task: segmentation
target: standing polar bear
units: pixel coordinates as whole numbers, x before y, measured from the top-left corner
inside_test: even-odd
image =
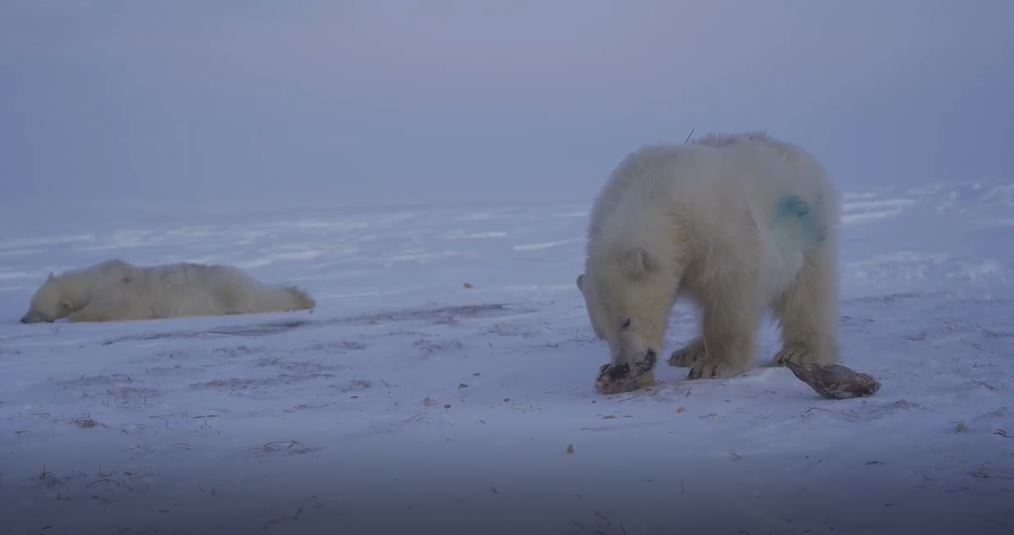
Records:
[[[147,267],[137,267],[121,260],[111,260],[87,268],[66,272],[57,276],[51,274],[33,296],[29,310],[22,319],[21,323],[51,322],[64,318],[76,322],[91,322],[271,312],[314,308],[315,300],[297,288],[272,286],[259,282],[236,267],[184,263]]]
[[[691,144],[646,147],[630,155],[617,167],[594,204],[588,234],[585,272],[577,278],[595,334],[608,342],[612,362],[602,366],[595,386],[604,393],[628,391],[654,383],[654,365],[662,346],[669,312],[678,297],[686,297],[701,311],[701,334],[671,355],[670,365],[691,367],[689,378],[729,377],[749,371],[753,364],[757,331],[766,311],[771,309],[781,326],[783,344],[774,362],[829,363],[837,361],[837,196],[819,163],[801,149],[759,133],[709,137]]]

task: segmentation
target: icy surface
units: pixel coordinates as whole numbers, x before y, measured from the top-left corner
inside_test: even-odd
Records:
[[[606,348],[593,337],[574,279],[581,269],[587,205],[165,214],[112,217],[97,211],[89,217],[35,227],[14,211],[7,212],[0,230],[0,533],[627,533],[1012,533],[1014,518],[1014,184],[997,183],[845,194],[843,218],[841,332],[844,363],[880,378],[883,388],[871,399],[824,401],[786,369],[763,366],[777,348],[777,332],[766,325],[757,369],[737,379],[687,381],[684,369],[660,365],[658,386],[646,391],[604,397],[592,389],[597,367],[607,360]],[[315,312],[101,324],[17,324],[31,294],[48,272],[88,265],[114,256],[139,264],[191,261],[235,264],[268,281],[304,285],[319,301]],[[693,335],[694,312],[679,305],[671,317],[668,352]]]

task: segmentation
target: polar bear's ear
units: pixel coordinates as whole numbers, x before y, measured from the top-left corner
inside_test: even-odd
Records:
[[[51,281],[55,278],[53,273],[51,272],[50,271],[47,277],[47,282],[50,281]]]
[[[636,247],[628,251],[626,258],[627,266],[632,277],[636,278],[649,271],[653,270],[655,266],[654,260],[646,250],[642,247]]]
[[[576,283],[578,288],[583,292],[583,288],[584,274],[580,274],[577,276]]]

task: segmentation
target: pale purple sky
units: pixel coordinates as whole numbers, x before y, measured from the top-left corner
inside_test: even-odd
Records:
[[[0,5],[0,179],[6,199],[33,203],[56,196],[88,203],[108,197],[158,201],[390,203],[520,199],[589,200],[622,156],[644,143],[681,142],[689,132],[763,130],[806,147],[822,159],[842,189],[977,179],[1014,179],[1014,3],[1008,0],[720,1],[299,1],[174,1],[4,0]]]

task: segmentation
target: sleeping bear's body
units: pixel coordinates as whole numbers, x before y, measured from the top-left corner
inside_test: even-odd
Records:
[[[34,295],[29,310],[22,319],[22,323],[51,322],[63,318],[77,322],[88,322],[254,313],[314,308],[316,302],[304,292],[292,287],[278,287],[261,283],[236,267],[182,263],[147,267],[137,267],[120,260],[111,260],[94,266],[50,276]]]

